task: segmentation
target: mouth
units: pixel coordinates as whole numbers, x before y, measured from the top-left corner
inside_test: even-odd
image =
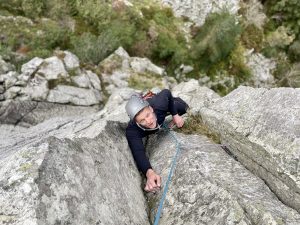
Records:
[[[154,126],[154,122],[150,124],[149,127],[153,127]]]

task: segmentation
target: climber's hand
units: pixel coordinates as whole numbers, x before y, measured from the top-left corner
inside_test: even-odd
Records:
[[[161,177],[155,173],[152,169],[148,169],[146,174],[147,180],[144,190],[148,192],[152,192],[154,193],[160,189],[161,185]]]
[[[184,122],[183,118],[177,114],[173,116],[173,123],[179,128],[181,128],[183,126]]]

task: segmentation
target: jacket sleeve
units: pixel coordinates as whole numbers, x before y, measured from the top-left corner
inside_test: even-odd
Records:
[[[165,98],[168,109],[168,110],[171,114],[173,116],[177,114],[178,114],[177,110],[174,104],[174,97],[172,95],[171,91],[167,89],[163,89],[165,90],[162,90],[160,94],[162,94],[164,97]]]
[[[133,156],[139,170],[140,170],[145,176],[148,169],[152,169],[151,165],[148,158],[147,157],[145,152],[145,148],[142,141],[142,138],[137,131],[129,129],[127,129],[126,132],[126,137]]]

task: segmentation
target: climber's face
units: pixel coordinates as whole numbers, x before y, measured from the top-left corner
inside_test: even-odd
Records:
[[[154,128],[158,125],[157,124],[156,116],[152,107],[151,106],[147,106],[149,107],[146,107],[140,112],[138,114],[135,119],[136,119],[136,122],[146,128]]]

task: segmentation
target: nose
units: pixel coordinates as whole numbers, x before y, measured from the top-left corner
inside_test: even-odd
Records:
[[[150,117],[145,119],[147,124],[149,125],[153,122],[152,121]]]

